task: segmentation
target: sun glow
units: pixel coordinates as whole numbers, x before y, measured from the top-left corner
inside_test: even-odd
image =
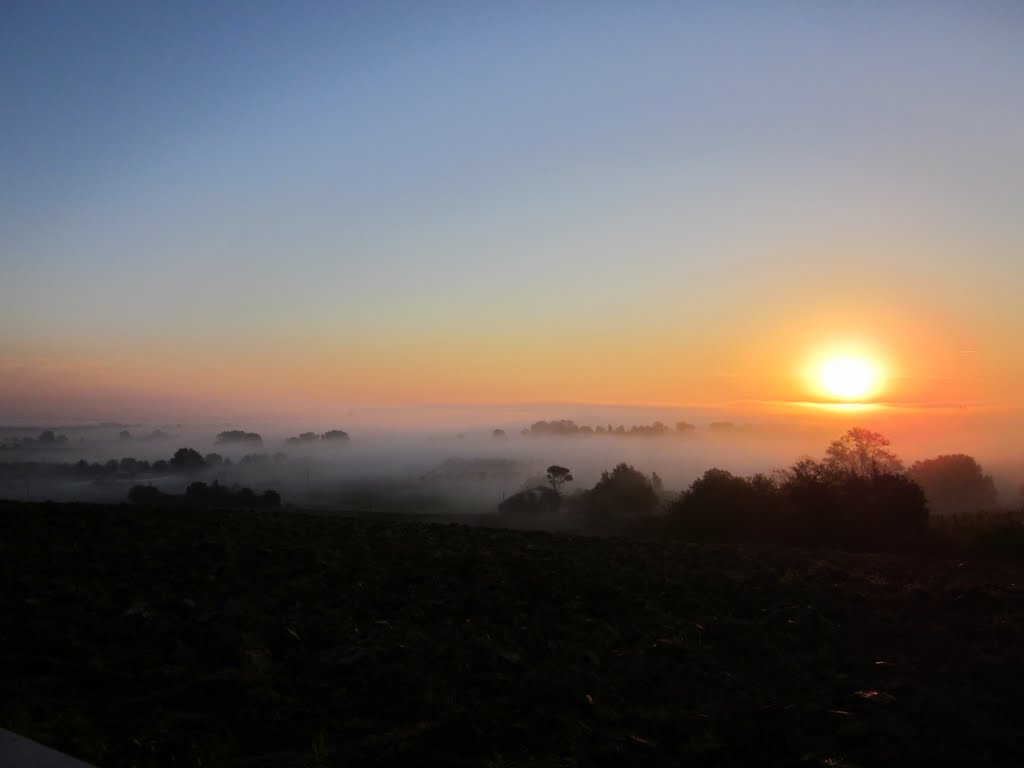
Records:
[[[818,373],[819,387],[825,395],[841,400],[854,401],[864,400],[875,393],[878,389],[880,377],[877,367],[864,359],[852,357],[841,357],[825,360]]]

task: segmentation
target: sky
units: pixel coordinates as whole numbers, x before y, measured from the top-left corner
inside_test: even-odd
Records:
[[[516,3],[8,2],[0,16],[0,423],[83,418],[252,418],[257,414],[342,416],[354,409],[568,403],[760,408],[823,398],[814,370],[836,354],[867,359],[880,375],[874,399],[900,408],[1020,411],[1024,405],[1024,10],[1018,3]]]

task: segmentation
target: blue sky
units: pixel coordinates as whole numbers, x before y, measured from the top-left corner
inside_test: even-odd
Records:
[[[713,377],[754,367],[741,343],[790,343],[759,336],[768,317],[789,329],[793,305],[806,304],[807,320],[849,333],[859,309],[870,318],[897,302],[910,314],[959,329],[966,344],[984,343],[1001,326],[1024,332],[1011,289],[1024,281],[1024,148],[1024,12],[1014,4],[860,4],[498,3],[14,3],[0,9],[0,177],[0,359],[21,378],[19,393],[45,374],[39,361],[89,361],[115,377],[174,356],[211,392],[219,386],[215,361],[227,355],[259,377],[255,359],[347,357],[369,383],[424,363],[408,349],[432,344],[449,373],[472,364],[483,343],[529,349],[557,327],[579,352],[578,370],[599,373],[598,351],[638,339],[646,356],[669,345],[703,372],[703,383],[655,368],[650,392],[625,381],[607,396],[648,400],[676,386],[707,400]],[[417,392],[388,384],[390,398],[415,402]],[[366,398],[371,383],[357,392],[340,387],[339,400]],[[571,375],[562,388],[545,396],[574,398]],[[1020,360],[1004,351],[1004,378]],[[727,349],[736,362],[720,360],[709,347]]]

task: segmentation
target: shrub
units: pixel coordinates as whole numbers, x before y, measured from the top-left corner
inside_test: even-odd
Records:
[[[582,513],[585,523],[602,527],[610,525],[619,526],[624,523],[652,517],[658,507],[659,499],[651,479],[627,463],[619,463],[610,472],[605,471],[596,485],[576,498],[574,506]]]

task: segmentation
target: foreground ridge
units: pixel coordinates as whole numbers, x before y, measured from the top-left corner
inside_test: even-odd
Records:
[[[1024,594],[1019,563],[631,541],[457,525],[249,510],[162,510],[123,506],[0,504],[0,725],[99,765],[539,765],[543,764],[852,765],[962,764],[1024,761],[1016,681],[1024,678]]]

